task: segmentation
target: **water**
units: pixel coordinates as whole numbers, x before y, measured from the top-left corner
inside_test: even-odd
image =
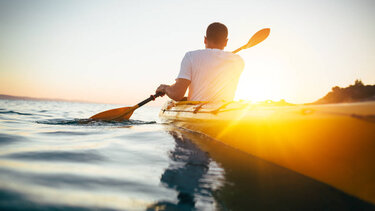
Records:
[[[374,209],[374,206],[326,185],[286,169],[232,149],[203,135],[186,131],[160,123],[157,115],[160,108],[142,107],[133,114],[131,121],[121,122],[86,122],[82,120],[102,111],[116,107],[112,105],[45,101],[0,100],[0,210],[188,210],[270,210]]]

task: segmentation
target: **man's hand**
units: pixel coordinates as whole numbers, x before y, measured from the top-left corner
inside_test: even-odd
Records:
[[[156,93],[161,93],[165,94],[172,99],[176,101],[179,101],[183,99],[186,91],[190,84],[190,80],[184,79],[182,79],[178,78],[180,79],[176,79],[176,83],[170,86],[170,85],[161,84],[156,90]]]
[[[171,86],[163,84],[162,84],[156,89],[156,93],[162,93],[163,95],[161,96],[164,96],[167,92],[167,90],[166,89]]]

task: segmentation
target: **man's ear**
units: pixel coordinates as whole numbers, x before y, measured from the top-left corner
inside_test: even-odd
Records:
[[[224,43],[224,47],[228,46],[227,45],[228,39],[226,39]]]
[[[205,35],[204,38],[204,44],[207,44],[207,39]]]

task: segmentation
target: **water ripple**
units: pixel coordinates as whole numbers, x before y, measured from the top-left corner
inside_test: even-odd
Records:
[[[13,111],[0,111],[0,114],[13,114],[22,115],[26,115],[29,116],[34,114],[26,113],[19,112]]]
[[[104,210],[108,211],[114,209],[103,209],[95,207],[89,208],[91,207],[74,206],[70,205],[52,204],[43,204],[32,201],[29,199],[28,195],[18,192],[11,190],[4,189],[0,189],[0,210],[69,210],[82,211],[97,210],[99,211]]]
[[[16,153],[8,155],[5,157],[16,159],[20,159],[29,161],[33,160],[52,161],[66,161],[83,162],[87,163],[92,162],[99,162],[108,160],[106,157],[99,154],[93,151],[79,152],[68,152],[54,151],[51,151],[47,152],[30,152]]]
[[[33,184],[37,184],[42,186],[58,188],[65,188],[70,187],[80,189],[98,189],[100,190],[105,189],[128,190],[126,191],[145,193],[150,193],[157,194],[159,191],[151,187],[145,183],[140,183],[136,181],[130,180],[123,180],[115,178],[103,177],[91,177],[80,175],[68,174],[50,174],[28,173],[22,172],[1,168],[0,169],[0,175],[5,176],[18,178],[24,181],[28,181]]]
[[[24,137],[16,135],[8,134],[4,134],[0,133],[0,145],[3,144],[11,144],[13,143],[22,141],[23,142],[28,141],[28,139]]]
[[[65,125],[86,126],[128,126],[137,125],[152,124],[156,124],[156,121],[150,121],[132,120],[120,121],[122,122],[114,121],[100,121],[89,119],[74,119],[70,120],[62,119],[49,119],[51,120],[35,121],[40,124],[57,125]]]
[[[70,136],[74,136],[91,135],[96,134],[98,133],[90,132],[82,132],[66,131],[52,131],[48,132],[42,132],[38,134],[53,135],[63,136],[67,135]]]

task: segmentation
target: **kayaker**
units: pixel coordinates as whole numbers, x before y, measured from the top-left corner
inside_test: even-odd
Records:
[[[228,41],[228,29],[223,23],[216,22],[209,25],[206,31],[206,35],[204,38],[205,49],[192,51],[186,53],[181,63],[181,68],[175,83],[170,85],[161,84],[156,90],[157,93],[164,93],[170,98],[177,101],[183,100],[187,89],[189,89],[187,100],[192,101],[217,101],[221,100],[228,101],[232,101],[234,97],[238,82],[241,74],[244,68],[244,61],[240,56],[224,50]]]

